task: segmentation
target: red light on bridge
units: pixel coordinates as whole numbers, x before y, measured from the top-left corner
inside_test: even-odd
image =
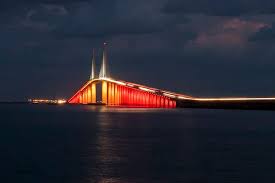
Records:
[[[164,96],[160,94],[155,93],[155,90],[143,87],[131,87],[120,81],[118,82],[111,79],[102,79],[98,80],[93,81],[95,82],[102,82],[102,100],[106,105],[113,106],[137,107],[160,108],[176,108],[176,102],[168,96]],[[69,103],[74,104],[87,104],[92,103],[92,98],[96,98],[96,93],[91,90],[91,88],[95,88],[96,85],[92,82],[88,82],[80,91],[69,100]]]

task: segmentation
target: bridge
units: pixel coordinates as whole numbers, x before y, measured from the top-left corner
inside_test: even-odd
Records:
[[[104,44],[101,67],[99,75],[96,77],[95,54],[93,50],[93,52],[91,73],[90,78],[68,101],[69,104],[82,104],[86,105],[93,104],[108,105],[106,106],[137,107],[160,108],[192,107],[213,108],[260,108],[271,107],[275,109],[275,97],[271,97],[263,98],[265,97],[251,98],[246,97],[226,98],[201,98],[177,93],[165,90],[150,87],[143,85],[121,80],[117,80],[110,77],[108,66],[106,44]]]
[[[179,97],[188,99],[190,96],[181,95],[176,93],[162,90],[126,81],[118,80],[111,78],[108,71],[107,56],[106,44],[103,50],[103,55],[101,67],[100,72],[98,77],[96,77],[95,60],[95,53],[93,52],[91,73],[89,81],[86,82],[83,87],[78,90],[69,100],[68,103],[73,104],[101,104],[111,106],[141,107],[160,108],[176,108],[176,101],[175,99]],[[98,88],[102,89],[99,94],[100,99],[98,101]]]

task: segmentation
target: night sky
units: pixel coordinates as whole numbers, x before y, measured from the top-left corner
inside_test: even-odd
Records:
[[[97,55],[97,65],[100,65],[103,42],[108,42],[108,49],[110,70],[113,78],[128,81],[196,96],[275,96],[275,22],[275,0],[86,0],[0,0],[0,7],[0,100],[23,100],[30,97],[61,97],[68,98],[88,80],[90,72],[92,49],[96,47]]]

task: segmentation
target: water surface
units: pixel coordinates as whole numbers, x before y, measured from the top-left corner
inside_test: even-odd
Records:
[[[37,105],[0,105],[1,116],[0,125],[0,182],[41,183],[91,183],[95,182],[104,183],[168,183],[176,182],[194,183],[248,182],[275,182],[275,113],[271,111],[256,111],[180,109],[154,109],[112,108],[89,106],[59,106]]]

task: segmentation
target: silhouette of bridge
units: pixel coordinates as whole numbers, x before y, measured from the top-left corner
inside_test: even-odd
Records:
[[[223,108],[260,108],[272,105],[272,108],[275,108],[275,97],[263,98],[262,97],[256,98],[243,97],[233,98],[199,98],[173,92],[150,87],[130,82],[114,79],[110,77],[108,66],[106,44],[104,44],[102,62],[100,72],[98,77],[96,76],[95,59],[95,54],[93,50],[92,67],[89,81],[86,82],[68,101],[69,104],[98,104],[110,106],[144,107],[155,108],[164,108],[189,107]]]

